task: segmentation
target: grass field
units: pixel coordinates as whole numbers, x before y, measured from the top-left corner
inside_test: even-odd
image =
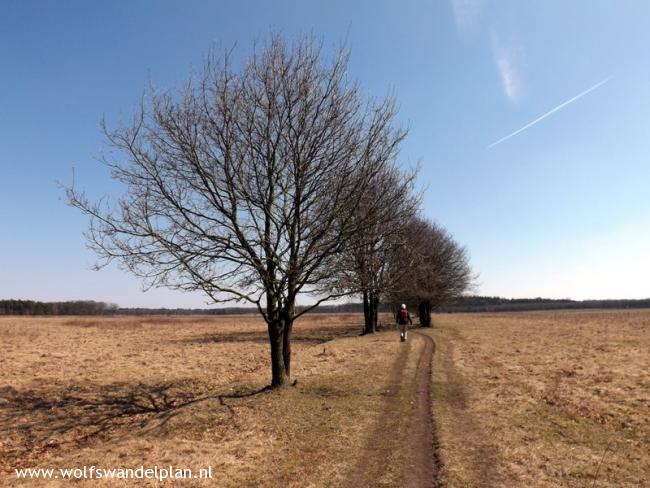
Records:
[[[415,486],[411,473],[418,428],[416,372],[425,359],[425,338],[411,333],[408,343],[400,344],[394,331],[359,337],[360,317],[352,315],[311,315],[296,323],[292,374],[298,384],[279,390],[264,390],[270,379],[265,326],[254,316],[206,317],[118,317],[0,318],[0,484],[4,486],[66,486],[68,480],[16,480],[16,467],[71,468],[95,465],[102,468],[172,466],[197,470],[211,466],[212,480],[186,480],[182,486],[395,486]],[[440,486],[650,486],[650,311],[435,315],[434,329],[425,332],[436,342],[431,373],[431,409],[436,439],[436,484]],[[156,480],[92,481],[87,486],[161,485]],[[168,480],[162,485],[177,486],[180,482]]]
[[[650,311],[580,311],[438,316],[433,335],[437,344],[433,372],[433,391],[434,413],[444,466],[441,479],[447,486],[525,486],[556,487],[565,486],[650,487]]]

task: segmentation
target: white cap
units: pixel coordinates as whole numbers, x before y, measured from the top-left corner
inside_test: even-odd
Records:
[[[404,304],[402,304],[401,307],[402,309],[406,309],[406,305]]]

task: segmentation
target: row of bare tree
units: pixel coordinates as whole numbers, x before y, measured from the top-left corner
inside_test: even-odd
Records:
[[[104,161],[125,191],[119,199],[94,201],[73,187],[66,189],[70,203],[92,218],[86,238],[99,257],[98,268],[115,260],[121,267],[142,278],[148,287],[164,287],[187,291],[203,291],[212,302],[238,301],[254,304],[267,323],[270,343],[273,387],[288,383],[291,369],[291,334],[294,320],[310,308],[295,308],[298,295],[316,296],[315,305],[341,296],[361,294],[366,305],[366,331],[375,331],[380,300],[418,302],[427,314],[438,302],[465,290],[470,279],[466,254],[443,229],[418,217],[420,196],[414,192],[417,172],[400,170],[396,160],[407,131],[395,125],[396,107],[393,97],[365,100],[357,83],[347,77],[348,52],[342,50],[328,59],[318,44],[307,38],[289,45],[276,35],[237,68],[228,54],[210,57],[203,71],[190,79],[180,95],[151,91],[131,122],[112,129],[103,126],[111,151]]]
[[[459,297],[471,287],[472,277],[467,251],[458,244],[444,228],[419,216],[419,196],[411,191],[416,182],[417,172],[408,173],[392,168],[353,211],[358,218],[368,218],[367,213],[372,211],[374,201],[379,194],[387,197],[384,217],[377,220],[368,232],[357,234],[340,259],[340,273],[331,282],[332,287],[351,294],[359,293],[363,296],[364,318],[364,333],[374,333],[377,328],[380,303],[390,303],[394,309],[402,302],[417,307],[421,327],[431,327],[431,311]]]

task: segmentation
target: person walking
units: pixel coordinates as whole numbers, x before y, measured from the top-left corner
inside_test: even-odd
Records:
[[[396,323],[400,329],[400,341],[402,342],[406,341],[407,335],[407,327],[409,324],[412,325],[412,320],[408,311],[405,304],[402,304],[396,315]]]

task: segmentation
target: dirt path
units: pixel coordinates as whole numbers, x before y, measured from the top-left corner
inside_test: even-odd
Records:
[[[376,481],[382,476],[384,461],[390,457],[391,447],[386,441],[386,433],[396,431],[399,426],[399,416],[394,412],[399,412],[399,392],[402,381],[402,372],[406,365],[412,344],[408,341],[392,367],[391,373],[387,387],[386,397],[382,411],[378,418],[376,426],[368,439],[353,471],[348,477],[345,487],[354,488],[363,488],[377,485]]]
[[[416,488],[438,487],[437,476],[440,463],[437,454],[435,432],[432,415],[431,390],[431,372],[433,356],[435,349],[435,344],[431,336],[414,332],[413,334],[421,338],[426,342],[419,360],[416,375],[416,403],[412,419],[410,436],[411,463],[407,468],[406,486]]]
[[[408,445],[409,454],[404,468],[405,486],[411,488],[435,488],[439,486],[436,479],[439,465],[435,447],[436,442],[433,421],[431,414],[431,367],[435,344],[430,336],[411,331],[411,337],[393,365],[385,402],[375,428],[369,437],[356,465],[344,486],[360,488],[382,485],[378,481],[382,476],[385,463],[390,457],[391,443],[390,433],[398,431],[400,422],[405,422],[400,414],[405,410],[399,392],[403,382],[402,373],[413,350],[412,343],[416,340],[425,342],[418,360],[413,397],[414,407],[412,411],[411,426],[408,438]]]

